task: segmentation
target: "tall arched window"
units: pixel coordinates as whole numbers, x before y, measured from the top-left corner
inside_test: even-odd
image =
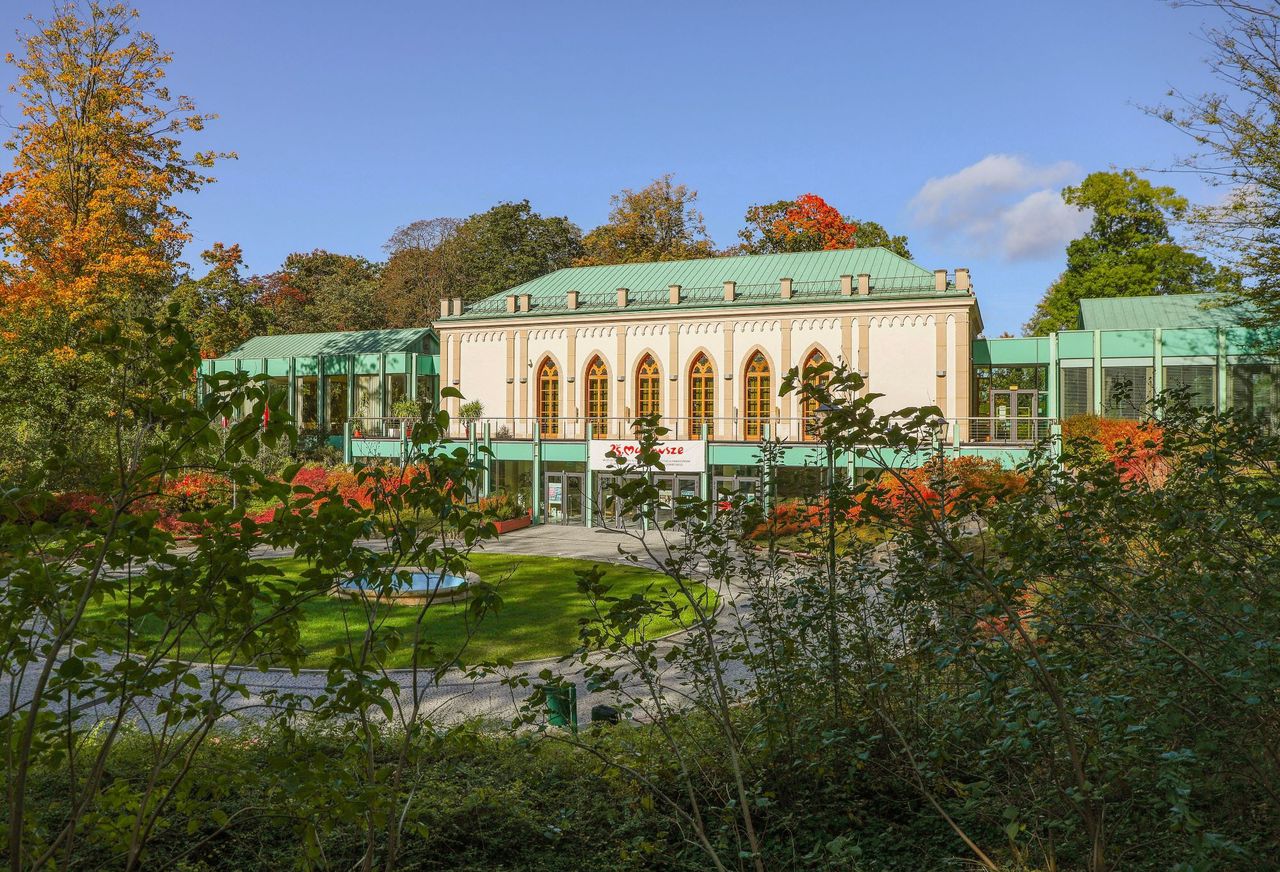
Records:
[[[637,418],[652,415],[661,415],[661,376],[657,361],[649,354],[645,354],[637,366],[636,377],[636,389],[635,412]]]
[[[744,384],[744,436],[747,441],[762,439],[771,411],[771,376],[769,364],[762,352],[756,351],[746,365]]]
[[[689,438],[701,438],[704,424],[709,438],[714,435],[715,374],[711,360],[704,354],[700,352],[690,365],[689,388]]]
[[[591,425],[593,434],[597,436],[608,436],[608,415],[609,373],[605,363],[597,354],[590,362],[586,370],[585,405],[586,419]]]
[[[802,413],[804,438],[808,441],[816,441],[820,436],[820,428],[817,412],[819,404],[815,398],[806,396],[802,400]],[[830,372],[815,374],[810,371],[828,361],[821,349],[814,349],[805,360],[801,369],[801,375],[805,384],[818,386],[826,383],[830,377]]]
[[[549,358],[544,360],[539,369],[536,382],[537,412],[540,433],[545,438],[554,438],[560,435],[560,376],[557,364]]]

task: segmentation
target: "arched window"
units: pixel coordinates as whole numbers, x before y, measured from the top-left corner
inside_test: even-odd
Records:
[[[635,412],[637,418],[647,416],[661,414],[661,379],[659,367],[655,359],[649,354],[645,354],[637,366],[636,377],[636,389]]]
[[[744,382],[744,437],[749,441],[760,439],[764,435],[765,427],[770,417],[772,396],[770,366],[762,352],[757,351],[747,363]]]
[[[802,400],[802,408],[803,430],[805,441],[815,441],[820,438],[820,428],[817,412],[819,404],[817,399],[805,396]],[[830,379],[830,372],[825,372],[821,374],[815,374],[810,371],[828,361],[825,355],[820,349],[814,349],[805,360],[801,369],[801,376],[804,383],[809,385],[818,386],[825,384]]]
[[[699,353],[691,364],[689,380],[689,438],[701,438],[704,425],[710,439],[714,434],[715,372],[711,361],[705,354]]]
[[[605,363],[597,354],[590,362],[586,370],[585,403],[586,420],[591,424],[593,435],[600,436],[608,436],[608,415],[609,373]]]
[[[537,414],[540,433],[545,438],[554,438],[560,435],[560,376],[557,364],[549,358],[544,360],[539,369],[536,382]]]

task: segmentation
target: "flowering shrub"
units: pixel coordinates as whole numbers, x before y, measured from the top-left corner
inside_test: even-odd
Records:
[[[1087,440],[1097,444],[1118,470],[1123,480],[1131,481],[1139,478],[1159,483],[1167,472],[1166,462],[1162,455],[1163,434],[1158,424],[1149,420],[1110,419],[1092,415],[1081,415],[1065,419],[1063,423],[1063,439],[1078,444]]]
[[[963,499],[976,500],[983,505],[990,505],[1005,494],[1018,492],[1026,486],[1026,478],[1022,474],[1002,467],[995,461],[974,457],[959,457],[926,466],[902,471],[895,475],[885,473],[870,492],[870,503],[877,516],[901,522],[909,522],[920,504],[938,507],[942,497],[936,487],[939,481],[948,481],[947,503]],[[767,535],[788,536],[823,528],[827,519],[826,500],[793,499],[777,502],[767,520],[752,531],[751,537],[758,539]],[[853,506],[838,523],[854,523],[861,517],[861,506]]]
[[[519,495],[503,492],[483,498],[479,501],[478,508],[486,517],[499,521],[510,520],[524,517],[528,514],[528,510],[524,505]]]
[[[922,503],[932,507],[936,513],[945,496],[936,489],[944,481],[947,485],[944,502],[951,503],[963,500],[989,506],[1003,495],[1020,491],[1026,486],[1026,478],[1018,472],[1006,469],[995,461],[977,457],[962,456],[903,471],[896,476],[887,473],[877,482],[873,498],[875,504],[881,511],[902,522],[909,522]]]
[[[38,513],[38,519],[52,523],[68,513],[73,513],[78,516],[88,517],[95,514],[106,507],[106,501],[101,497],[92,493],[77,491],[68,491],[54,494],[41,508]]]
[[[205,472],[187,474],[177,478],[167,480],[163,488],[163,509],[174,514],[179,514],[189,511],[207,509],[230,501],[231,487],[224,477]]]

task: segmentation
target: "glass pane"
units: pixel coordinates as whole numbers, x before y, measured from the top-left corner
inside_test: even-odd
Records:
[[[326,416],[330,434],[342,434],[348,417],[347,410],[347,375],[328,376],[325,381],[326,405]]]
[[[295,385],[296,394],[295,401],[295,408],[299,422],[300,430],[314,430],[318,424],[319,400],[319,379],[315,376],[304,376],[297,379]]]
[[[1212,365],[1178,365],[1164,367],[1164,386],[1166,391],[1176,391],[1185,395],[1186,400],[1193,409],[1216,409],[1216,367]]]
[[[1153,393],[1153,368],[1138,366],[1111,366],[1103,368],[1104,415],[1108,417],[1134,420],[1144,417],[1148,410],[1148,405]]]
[[[1094,408],[1093,397],[1093,367],[1070,367],[1061,369],[1061,416],[1065,418],[1092,413]]]
[[[1252,364],[1240,364],[1231,366],[1232,396],[1232,407],[1235,412],[1246,415],[1267,425],[1274,430],[1280,427],[1280,365]]]

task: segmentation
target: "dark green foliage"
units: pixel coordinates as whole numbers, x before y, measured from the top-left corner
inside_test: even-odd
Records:
[[[259,303],[269,312],[273,332],[286,333],[379,329],[386,326],[385,317],[373,303],[379,284],[381,266],[358,256],[344,255],[318,249],[311,252],[289,254],[280,270],[259,279]]]
[[[1063,201],[1093,214],[1090,230],[1067,246],[1067,268],[1045,293],[1024,329],[1036,336],[1077,327],[1078,301],[1084,298],[1116,297],[1189,293],[1226,292],[1239,287],[1239,276],[1182,247],[1173,238],[1169,225],[1184,218],[1189,204],[1170,186],[1156,186],[1131,171],[1090,173],[1080,184],[1063,190]]]

